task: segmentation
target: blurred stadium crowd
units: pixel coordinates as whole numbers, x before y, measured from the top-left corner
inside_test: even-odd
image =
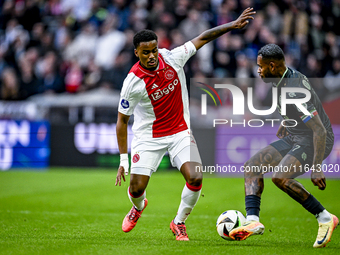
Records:
[[[205,46],[186,65],[187,77],[209,77],[220,78],[225,77],[248,78],[257,77],[256,55],[259,48],[267,43],[276,43],[285,50],[287,65],[297,69],[309,77],[327,77],[326,81],[315,89],[322,100],[326,95],[340,90],[340,0],[297,0],[272,1],[262,0],[86,0],[0,0],[0,75],[1,79],[0,100],[23,100],[35,94],[48,93],[79,93],[100,87],[104,87],[119,92],[124,79],[131,67],[137,60],[133,53],[132,39],[135,32],[145,28],[154,30],[159,38],[159,47],[171,49],[184,43],[211,27],[229,22],[237,18],[245,7],[252,6],[257,11],[256,18],[245,30],[232,32]]]

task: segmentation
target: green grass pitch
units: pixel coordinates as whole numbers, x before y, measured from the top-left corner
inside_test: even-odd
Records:
[[[245,213],[243,179],[239,178],[204,178],[202,196],[186,223],[190,242],[177,242],[169,229],[169,224],[177,212],[184,181],[183,177],[176,171],[157,172],[151,178],[147,192],[149,203],[135,229],[125,234],[121,229],[122,220],[131,207],[127,194],[127,182],[120,187],[114,186],[116,172],[100,169],[54,169],[44,172],[35,172],[13,171],[0,173],[0,254],[340,254],[340,229],[335,230],[331,242],[323,249],[312,248],[317,232],[317,221],[297,203],[275,187],[269,178],[265,180],[265,188],[262,200],[261,219],[266,228],[264,236],[255,236],[240,242],[227,241],[218,236],[215,226],[217,217],[225,210],[236,209]],[[328,180],[326,191],[319,191],[309,179],[303,179],[301,183],[331,212],[340,216],[339,194],[340,190],[340,180]]]

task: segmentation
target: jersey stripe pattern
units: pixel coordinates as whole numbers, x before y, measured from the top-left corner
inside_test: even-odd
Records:
[[[157,70],[153,71],[144,69],[138,62],[133,66],[124,82],[118,109],[122,114],[129,115],[134,114],[134,123],[132,129],[136,137],[140,139],[157,138],[172,135],[190,128],[188,94],[183,66],[190,57],[196,53],[196,47],[190,42],[187,43],[171,51],[164,49],[159,49],[159,66]]]

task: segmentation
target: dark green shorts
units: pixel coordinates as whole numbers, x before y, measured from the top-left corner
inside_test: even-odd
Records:
[[[270,144],[272,146],[279,151],[283,158],[288,154],[292,155],[299,160],[302,166],[308,165],[312,167],[314,154],[313,137],[308,135],[304,136],[300,135],[289,135],[282,139],[276,141]],[[333,147],[334,142],[334,138],[327,136],[326,146],[325,150],[324,159],[328,157]]]

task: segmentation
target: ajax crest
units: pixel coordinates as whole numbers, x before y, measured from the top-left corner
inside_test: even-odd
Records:
[[[165,73],[166,80],[167,79],[169,80],[173,79],[175,74],[174,75],[174,71],[170,70],[167,70]]]
[[[133,163],[137,163],[138,162],[140,158],[139,154],[136,153],[133,157]]]

